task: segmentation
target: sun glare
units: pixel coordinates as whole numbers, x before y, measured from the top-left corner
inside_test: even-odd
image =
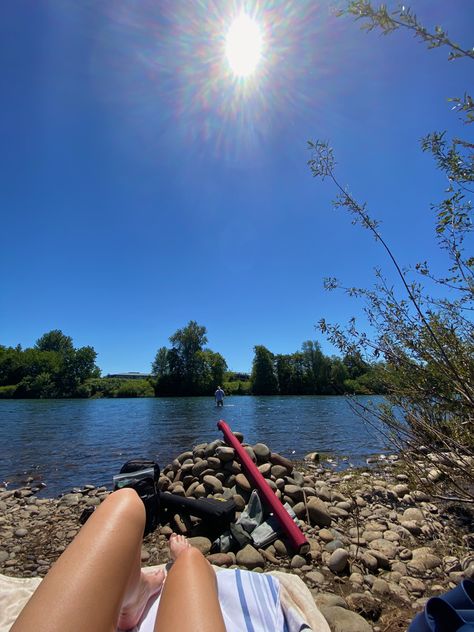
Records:
[[[226,38],[226,56],[231,69],[235,76],[244,78],[250,76],[255,70],[261,58],[263,43],[262,33],[256,21],[243,12],[231,25]]]

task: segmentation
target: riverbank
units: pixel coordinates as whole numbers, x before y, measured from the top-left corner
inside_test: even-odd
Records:
[[[186,534],[213,564],[224,566],[238,565],[253,570],[279,570],[297,574],[303,579],[332,627],[336,619],[349,632],[406,630],[408,623],[429,597],[446,591],[465,577],[474,577],[472,521],[457,508],[431,499],[409,479],[403,460],[391,455],[371,468],[333,472],[330,465],[317,463],[314,453],[301,463],[293,463],[261,444],[245,448],[278,496],[292,507],[311,546],[307,556],[293,555],[282,538],[259,550],[249,544],[235,552],[210,554],[211,542],[199,521],[176,515],[143,540],[142,563],[149,566],[167,561],[167,540],[173,530]],[[80,528],[79,518],[85,508],[97,506],[110,492],[107,488],[87,485],[55,499],[37,498],[37,489],[30,484],[17,490],[0,489],[0,573],[18,577],[43,576]],[[160,489],[194,498],[209,497],[233,498],[241,511],[249,498],[251,487],[234,457],[233,450],[218,440],[192,448],[181,454],[162,471]],[[436,469],[429,454],[423,457],[427,473]]]

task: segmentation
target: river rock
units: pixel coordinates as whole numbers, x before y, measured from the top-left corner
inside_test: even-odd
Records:
[[[324,528],[320,530],[319,529],[318,535],[320,539],[327,543],[333,541],[335,538],[335,536],[331,530]]]
[[[379,539],[376,539],[369,542],[369,548],[373,551],[378,551],[390,559],[395,559],[397,551],[397,546],[391,542],[382,538]]]
[[[334,551],[331,555],[327,563],[330,570],[334,573],[338,573],[343,571],[346,567],[348,562],[348,558],[349,554],[345,549],[339,548]]]
[[[326,619],[332,632],[372,632],[372,628],[359,614],[338,606],[323,606],[320,608],[323,615]]]
[[[267,461],[270,457],[271,452],[267,445],[262,443],[258,443],[252,446],[253,452],[257,458],[257,462],[261,463]]]
[[[272,466],[271,463],[262,463],[262,464],[258,466],[258,469],[262,475],[263,476],[268,478],[271,474],[271,470]]]
[[[207,555],[211,548],[211,541],[207,538],[202,536],[188,537],[188,541],[192,547],[193,546],[199,550],[203,555]]]
[[[234,561],[232,556],[227,553],[215,553],[207,556],[208,562],[217,566],[222,566],[226,567],[232,565]]]
[[[305,558],[299,555],[294,555],[296,556],[293,556],[290,563],[290,567],[294,569],[299,568],[303,568],[301,567],[305,566],[306,562]]]
[[[296,502],[301,501],[303,498],[303,492],[301,488],[299,486],[295,485],[285,485],[283,492],[293,500]]]
[[[233,448],[226,446],[220,446],[216,448],[215,454],[218,459],[223,463],[231,462],[234,458],[235,453]]]
[[[328,511],[326,504],[318,498],[312,496],[308,501],[307,506],[310,520],[313,525],[315,524],[322,527],[328,527],[331,525],[332,521],[331,517]]]
[[[286,467],[278,464],[271,466],[271,475],[276,478],[274,479],[279,479],[287,475],[289,471]],[[284,485],[284,480],[283,483]],[[278,487],[278,482],[277,485]]]
[[[24,528],[19,528],[14,531],[14,535],[19,538],[23,538],[24,537],[28,534],[28,530]]]
[[[240,473],[241,474],[237,474],[235,480],[238,487],[239,487],[246,492],[250,492],[252,488],[250,483],[244,474]]]
[[[314,600],[318,608],[326,607],[330,607],[337,606],[341,608],[347,608],[347,604],[344,598],[338,595],[331,593],[318,593],[314,595]]]
[[[325,585],[323,584],[327,581],[326,580],[324,576],[321,572],[317,571],[311,571],[307,573],[306,573],[305,577],[308,582],[313,585],[320,586]],[[334,605],[338,605],[340,604],[336,604]]]
[[[400,579],[400,585],[413,595],[418,596],[422,596],[426,589],[425,583],[420,579],[412,577],[406,576]]]
[[[203,459],[198,459],[195,463],[191,471],[193,476],[198,477],[207,469],[208,469],[208,465],[207,460]]]
[[[206,475],[203,477],[203,481],[204,485],[212,489],[213,493],[218,493],[222,492],[223,488],[222,482],[216,477],[212,475]]]
[[[289,475],[293,470],[293,462],[285,457],[277,453],[271,452],[270,457],[270,462],[275,465],[279,465],[284,467]]]
[[[208,467],[214,470],[220,470],[221,466],[221,462],[220,459],[215,456],[211,456],[207,458]]]
[[[417,522],[413,520],[404,520],[399,524],[411,534],[416,536],[421,534],[421,528],[418,522]]]
[[[411,521],[420,522],[420,523],[424,521],[424,517],[423,513],[420,509],[416,508],[408,508],[403,512],[402,521]]]
[[[251,570],[258,567],[263,568],[265,564],[265,561],[263,557],[252,545],[248,544],[242,549],[237,552],[236,556],[237,564]]]

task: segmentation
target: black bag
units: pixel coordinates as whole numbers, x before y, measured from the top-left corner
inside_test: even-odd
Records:
[[[160,505],[159,499],[158,482],[160,474],[159,464],[151,460],[141,459],[134,459],[126,462],[122,467],[119,475],[114,476],[114,490],[125,488],[132,488],[137,492],[144,504],[146,512],[146,521],[144,533],[144,537],[155,530],[159,523]]]

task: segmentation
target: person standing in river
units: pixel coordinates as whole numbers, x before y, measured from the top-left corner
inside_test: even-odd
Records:
[[[225,392],[220,388],[222,387],[218,386],[216,391],[215,392],[215,396],[216,406],[219,407],[223,407],[224,402]]]

